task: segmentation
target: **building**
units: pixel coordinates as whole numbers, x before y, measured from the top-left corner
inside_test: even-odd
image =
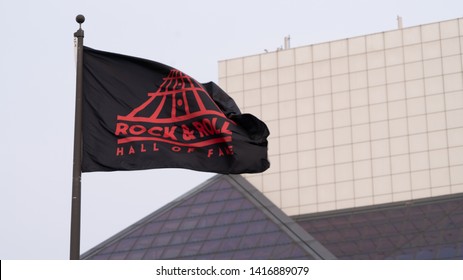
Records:
[[[462,18],[357,37],[221,61],[219,63],[220,86],[233,97],[242,110],[259,116],[270,128],[269,152],[272,165],[270,170],[262,174],[245,177],[288,215],[297,215],[462,193],[463,189],[463,74],[462,70],[463,22]]]
[[[285,214],[291,218],[279,226],[294,221],[309,234],[292,240],[317,240],[317,246],[327,259],[333,256],[342,259],[463,259],[463,18],[450,20],[394,30],[328,42],[293,48],[286,41],[285,48],[256,55],[219,61],[219,84],[237,103],[243,111],[256,115],[269,126],[271,133],[269,140],[270,169],[261,174],[245,175],[244,186],[248,181]],[[116,244],[123,235],[118,235],[83,256],[90,258]],[[270,258],[271,254],[258,254],[258,258]],[[252,259],[254,255],[235,255]],[[217,258],[231,257],[225,253]],[[316,258],[310,252],[306,258]]]
[[[81,257],[85,259],[336,259],[329,251],[272,203],[255,188],[241,176],[217,175],[174,201],[149,215],[143,219],[87,252]]]

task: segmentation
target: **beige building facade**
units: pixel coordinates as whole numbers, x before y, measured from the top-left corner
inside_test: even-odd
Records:
[[[246,175],[247,179],[288,215],[298,215],[460,193],[463,188],[463,18],[450,20],[300,47],[287,48],[272,52],[219,61],[219,84],[237,103],[243,111],[254,114],[267,124],[271,133],[269,140],[270,169],[261,174]]]

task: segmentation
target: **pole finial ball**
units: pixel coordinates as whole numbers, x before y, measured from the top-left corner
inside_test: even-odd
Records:
[[[80,14],[76,16],[76,22],[80,24],[81,24],[85,21],[85,17],[82,15]]]

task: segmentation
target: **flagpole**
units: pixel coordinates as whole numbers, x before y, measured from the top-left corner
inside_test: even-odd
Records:
[[[71,229],[70,238],[70,260],[76,260],[80,259],[80,243],[81,221],[81,174],[82,146],[82,95],[83,90],[82,86],[83,66],[83,44],[84,32],[81,28],[81,24],[85,21],[85,17],[82,15],[78,15],[75,22],[79,23],[79,29],[74,33],[77,49],[76,85],[75,121],[74,140],[73,170],[72,189]]]

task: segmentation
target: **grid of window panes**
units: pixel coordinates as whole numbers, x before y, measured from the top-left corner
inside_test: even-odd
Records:
[[[296,219],[300,225],[318,240],[340,259],[463,259],[463,195],[451,197],[446,196],[439,200],[427,201],[428,202],[403,203],[380,208],[376,207],[354,211],[342,212],[327,214],[315,214],[310,217],[300,217]]]
[[[257,115],[268,125],[271,133],[269,140],[270,169],[263,174],[245,176],[270,199],[290,215],[324,211],[463,192],[463,74],[462,70],[463,22],[462,18],[452,20],[384,32],[223,61],[219,62],[219,83],[235,100],[242,110]]]
[[[137,259],[242,259],[315,259],[313,252],[308,250],[306,246],[320,244],[314,240],[302,240],[292,231],[293,235],[288,234],[288,230],[282,228],[290,226],[295,227],[294,223],[287,225],[278,220],[269,217],[273,210],[281,211],[274,205],[271,209],[251,200],[238,191],[227,179],[222,177],[214,180],[199,191],[186,196],[179,200],[172,206],[154,213],[114,238],[84,254],[84,259]]]

